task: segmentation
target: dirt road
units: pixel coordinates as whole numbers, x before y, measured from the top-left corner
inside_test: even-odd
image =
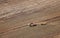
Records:
[[[6,1],[2,0],[4,1],[0,1],[0,38],[55,38],[55,36],[59,35],[60,31],[60,17],[58,19],[54,20],[53,20],[45,25],[41,25],[39,24],[35,27],[31,27],[27,26],[26,25],[32,22],[34,23],[40,23],[41,21],[49,19],[60,16],[60,2],[59,0],[4,0]],[[23,27],[24,26],[26,27]]]

